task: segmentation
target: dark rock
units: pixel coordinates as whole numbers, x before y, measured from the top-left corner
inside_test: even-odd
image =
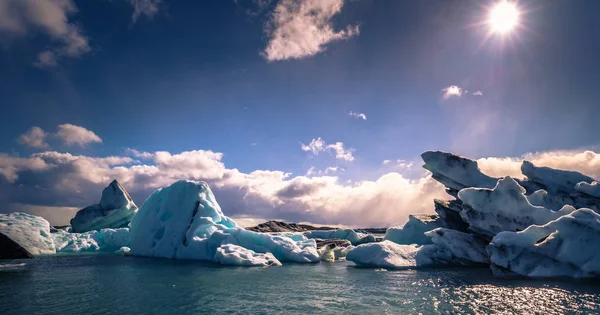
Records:
[[[31,259],[35,257],[21,246],[10,238],[2,233],[0,233],[0,259]]]
[[[436,213],[445,221],[447,227],[451,229],[457,230],[462,232],[466,232],[468,228],[468,223],[466,223],[460,215],[460,211],[462,211],[462,202],[459,200],[446,200],[434,199],[435,209]]]
[[[317,227],[309,225],[303,224],[289,223],[282,221],[271,220],[253,227],[249,227],[245,229],[252,231],[265,233],[282,232],[302,232],[314,230],[331,230],[336,228],[328,227]]]

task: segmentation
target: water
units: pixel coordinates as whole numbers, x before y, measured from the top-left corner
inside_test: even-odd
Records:
[[[446,269],[390,271],[356,268],[349,262],[306,264],[286,264],[282,267],[262,268],[225,267],[208,263],[107,255],[57,256],[27,261],[13,261],[0,267],[0,314],[211,314],[216,313],[273,314],[277,313],[328,314],[352,313],[403,314],[478,314],[482,313],[531,314],[600,313],[600,284],[588,282],[554,282],[495,278],[487,268],[469,269]]]

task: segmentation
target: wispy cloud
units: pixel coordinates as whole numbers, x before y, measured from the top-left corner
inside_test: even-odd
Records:
[[[129,0],[130,4],[134,7],[134,12],[132,18],[133,23],[137,22],[137,21],[141,16],[145,16],[150,19],[154,17],[159,11],[159,6],[162,4],[163,0]]]
[[[45,149],[49,148],[49,144],[47,142],[48,138],[52,138],[59,139],[64,144],[69,146],[76,145],[83,147],[92,143],[101,143],[102,139],[92,131],[80,126],[69,124],[62,124],[58,126],[58,131],[54,133],[45,132],[41,127],[33,127],[23,134],[18,137],[18,142],[24,145],[40,149]]]
[[[387,159],[382,162],[382,165],[386,166],[390,166],[399,169],[410,169],[415,165],[413,164],[415,163],[400,159],[394,161],[392,160]]]
[[[483,96],[483,92],[480,90],[478,90],[474,92],[473,91],[472,95],[477,96]]]
[[[45,149],[49,147],[48,143],[46,141],[47,134],[42,128],[38,127],[32,127],[25,133],[19,136],[18,141],[20,143],[27,146],[40,149]]]
[[[308,152],[312,152],[313,155],[317,155],[322,152],[331,151],[335,153],[336,159],[340,159],[348,161],[353,161],[354,159],[353,153],[356,149],[350,148],[346,149],[343,142],[338,142],[331,144],[327,144],[321,137],[314,139],[307,145],[301,143],[301,150]]]
[[[463,93],[463,89],[455,85],[451,85],[451,86],[445,88],[441,90],[443,93],[442,97],[445,101],[446,100],[452,97],[460,97]]]
[[[289,59],[297,59],[312,56],[323,51],[326,45],[334,41],[346,39],[358,35],[359,31],[358,25],[349,25],[338,31],[334,30],[331,19],[340,12],[344,4],[344,0],[281,0],[274,9],[270,21],[266,22],[265,31],[269,39],[267,46],[262,54],[268,61],[273,61]]]
[[[349,116],[356,118],[359,118],[365,120],[367,119],[366,115],[363,113],[359,113],[351,111],[349,112]]]

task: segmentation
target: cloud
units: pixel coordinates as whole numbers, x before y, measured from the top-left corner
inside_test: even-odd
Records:
[[[385,159],[382,163],[382,165],[387,166],[391,166],[395,168],[402,169],[406,169],[406,170],[410,169],[415,165],[413,164],[415,163],[400,159],[394,161]]]
[[[58,126],[58,131],[55,135],[59,138],[67,145],[77,145],[83,147],[91,143],[101,143],[103,140],[92,131],[80,126],[78,126],[71,124],[62,124]]]
[[[134,12],[132,18],[133,23],[137,22],[138,18],[141,16],[145,16],[149,19],[153,18],[157,14],[159,10],[159,6],[160,6],[163,0],[129,0],[130,4],[134,7]]]
[[[443,99],[446,100],[454,96],[459,97],[463,94],[463,89],[455,85],[452,85],[448,87],[441,90],[443,92],[444,92],[442,96]]]
[[[234,2],[238,8],[242,9],[246,15],[253,17],[261,14],[270,6],[273,1],[271,0],[234,0]]]
[[[274,9],[270,20],[266,23],[265,31],[269,40],[265,49],[262,54],[268,61],[274,61],[290,59],[299,59],[315,55],[325,50],[325,46],[333,41],[347,39],[359,34],[359,25],[349,25],[338,31],[334,30],[331,19],[340,12],[344,4],[344,0],[281,0]]]
[[[479,90],[478,90],[474,92],[473,91],[472,95],[477,96],[483,96],[483,92]]]
[[[366,120],[367,118],[365,114],[363,113],[358,113],[351,111],[349,112],[349,116],[356,118],[363,118],[361,119]]]
[[[49,49],[43,51],[38,55],[38,59],[34,64],[40,67],[52,67],[57,65],[57,60],[61,57],[79,57],[91,50],[88,39],[76,24],[69,22],[69,17],[77,12],[77,8],[72,0],[48,0],[44,1],[34,0],[0,0],[0,35],[4,35],[9,38],[12,37],[23,37],[38,30],[43,32],[49,36],[56,45]]]
[[[311,166],[307,172],[305,176],[309,177],[310,176],[317,176],[328,175],[339,172],[343,172],[344,170],[343,168],[339,167],[328,167],[324,170],[318,170],[315,166]]]
[[[46,141],[47,134],[42,128],[33,126],[35,127],[30,128],[27,132],[19,136],[18,141],[20,143],[27,146],[40,149],[45,149],[49,147],[48,143]]]
[[[327,144],[321,137],[314,139],[307,145],[301,143],[301,150],[308,152],[312,152],[313,155],[317,155],[322,152],[329,151],[335,152],[336,159],[342,159],[348,161],[353,161],[354,159],[353,152],[356,150],[352,148],[346,149],[342,142],[337,142],[333,144]]]

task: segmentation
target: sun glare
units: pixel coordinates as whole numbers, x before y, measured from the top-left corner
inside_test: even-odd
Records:
[[[518,25],[519,21],[519,11],[517,7],[514,3],[507,1],[503,1],[498,3],[490,10],[488,22],[493,32],[503,34],[509,33]]]

